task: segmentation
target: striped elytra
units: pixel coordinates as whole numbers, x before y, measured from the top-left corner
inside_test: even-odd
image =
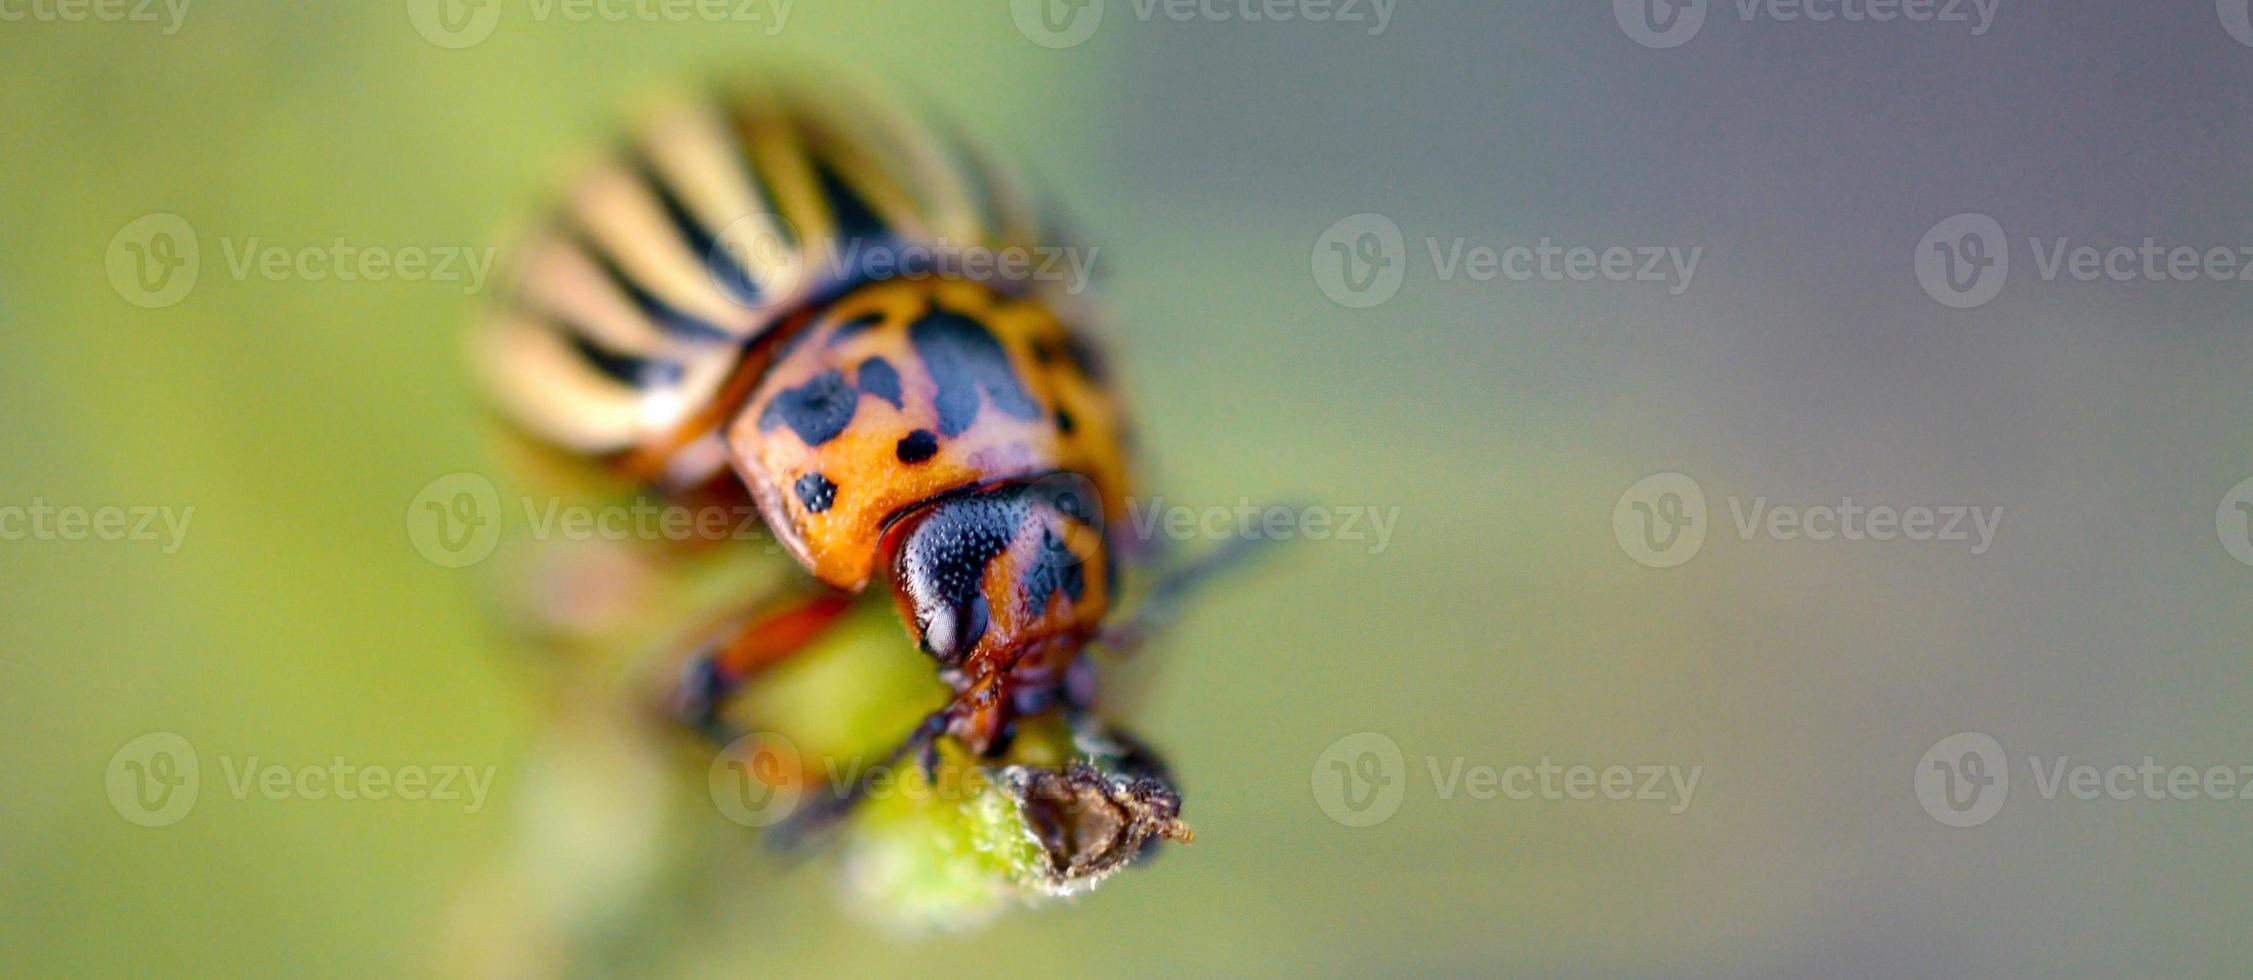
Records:
[[[477,331],[479,361],[503,416],[533,439],[614,467],[662,490],[740,480],[776,537],[821,580],[858,590],[873,573],[881,531],[909,508],[951,492],[1054,472],[1084,473],[1102,489],[1107,516],[1123,517],[1126,478],[1116,402],[1083,357],[1056,357],[1091,348],[1075,298],[1051,278],[980,276],[946,263],[968,251],[1036,256],[1065,247],[1037,212],[1024,181],[955,134],[889,99],[839,85],[816,89],[761,80],[665,107],[572,181],[515,253],[505,288]],[[896,268],[900,256],[936,256],[922,267]]]

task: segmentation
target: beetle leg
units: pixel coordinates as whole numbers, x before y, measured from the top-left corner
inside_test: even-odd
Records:
[[[767,605],[740,622],[730,623],[688,657],[673,688],[668,708],[674,715],[720,743],[730,741],[735,735],[718,717],[730,696],[752,677],[811,645],[850,607],[854,597],[841,592],[827,591],[809,596],[800,596]]]
[[[1095,639],[1095,643],[1117,655],[1130,656],[1177,616],[1186,602],[1221,574],[1238,566],[1259,553],[1268,541],[1260,538],[1236,537],[1203,555],[1179,564],[1165,571],[1150,588],[1131,615],[1103,629]]]
[[[992,674],[974,683],[945,705],[931,712],[875,765],[864,768],[851,786],[822,797],[820,801],[794,814],[776,828],[770,839],[778,849],[789,850],[799,847],[847,815],[866,794],[874,774],[897,767],[903,759],[916,758],[927,776],[935,778],[937,770],[937,738],[952,734],[964,748],[979,756],[998,755],[1004,744],[1002,736],[1015,716],[1012,684],[1004,674]]]
[[[893,767],[911,754],[928,755],[935,769],[936,739],[947,730],[960,702],[954,702],[930,714],[876,765],[865,768],[852,785],[839,792],[823,794],[772,829],[768,836],[769,846],[782,851],[798,850],[838,823],[866,796],[873,774]]]

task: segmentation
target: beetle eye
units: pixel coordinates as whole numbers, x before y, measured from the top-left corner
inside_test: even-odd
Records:
[[[941,604],[918,615],[921,636],[920,645],[924,652],[943,664],[951,666],[957,664],[984,635],[989,625],[987,600],[980,594],[961,605]]]

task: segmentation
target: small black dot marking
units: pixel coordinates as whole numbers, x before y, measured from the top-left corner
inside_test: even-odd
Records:
[[[920,463],[934,456],[939,448],[936,435],[928,430],[918,428],[897,442],[896,453],[899,460],[905,463]]]
[[[809,472],[798,479],[794,486],[795,492],[808,512],[817,514],[826,512],[834,502],[837,487],[820,472]]]
[[[1074,433],[1076,426],[1075,419],[1069,411],[1059,406],[1055,413],[1055,422],[1060,434],[1068,436]]]

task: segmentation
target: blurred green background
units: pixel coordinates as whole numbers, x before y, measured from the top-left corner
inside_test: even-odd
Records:
[[[233,276],[227,244],[486,245],[649,91],[790,58],[889,76],[1039,175],[1099,248],[1110,333],[1155,462],[1150,492],[1195,506],[1277,501],[1398,511],[1390,542],[1302,541],[1189,616],[1157,655],[1137,724],[1183,775],[1198,842],[1079,901],[919,945],[880,941],[839,913],[819,875],[781,874],[648,940],[633,969],[699,977],[826,969],[955,975],[1416,972],[1605,975],[2243,975],[2253,802],[2038,799],[2023,767],[1997,820],[1963,831],[1928,818],[1910,784],[1922,752],[1954,731],[1992,733],[2014,760],[2251,764],[2248,569],[2216,542],[2215,507],[2253,468],[2246,284],[2041,282],[2023,252],[1999,301],[1957,312],[1921,293],[1909,257],[1927,227],[1961,210],[1992,214],[2016,236],[2233,245],[2252,241],[2253,54],[2199,3],[2171,10],[2007,7],[1983,36],[1957,26],[1743,22],[1718,3],[1702,36],[1673,51],[1637,47],[1601,4],[1402,4],[1386,26],[1164,19],[1119,0],[1084,45],[1032,44],[1004,3],[798,1],[782,23],[569,23],[512,0],[489,39],[456,51],[425,40],[402,3],[277,5],[195,0],[179,24],[0,21],[1,503],[195,508],[176,553],[145,542],[0,541],[0,968],[13,975],[393,975],[431,972],[464,879],[521,831],[510,795],[542,722],[488,622],[479,575],[424,561],[404,530],[415,493],[441,474],[493,470],[460,346],[476,298],[454,283]],[[1726,501],[2002,506],[1995,546],[1738,538]],[[359,764],[498,766],[491,805],[233,797],[219,759],[322,765],[338,755]],[[1691,286],[1441,279],[1425,243],[1526,244],[1702,246]],[[1693,805],[1447,796],[1434,771],[1541,761],[1703,767]],[[1704,551],[1679,569],[1645,568],[1614,541],[1612,510],[1631,483],[1663,470],[1694,476],[1713,508]],[[202,757],[202,796],[185,820],[152,829],[120,819],[103,783],[114,752],[144,732],[176,732]],[[1310,270],[1324,229],[1356,212],[1385,213],[1408,235],[1403,288],[1371,310],[1328,301]],[[122,227],[151,212],[181,215],[202,242],[200,280],[177,304],[146,310],[111,288],[104,258]],[[1403,750],[1400,810],[1370,827],[1332,820],[1315,790],[1326,748],[1354,732],[1379,732]]]

